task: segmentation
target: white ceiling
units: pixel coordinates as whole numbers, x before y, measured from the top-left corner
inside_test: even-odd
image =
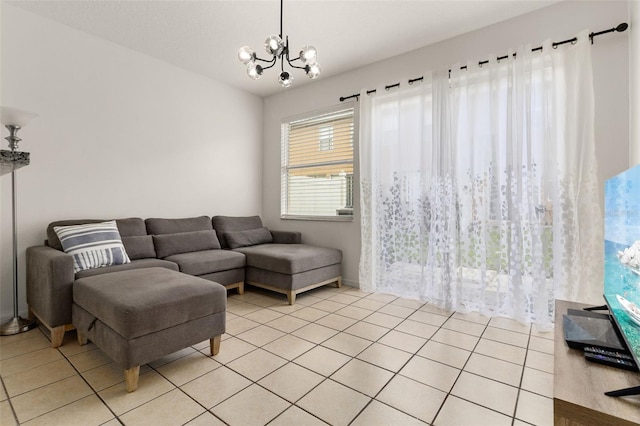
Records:
[[[283,90],[277,82],[278,71],[268,70],[258,82],[246,77],[245,68],[237,59],[237,49],[248,44],[262,57],[267,57],[262,46],[267,35],[279,33],[280,2],[276,0],[247,1],[243,0],[226,1],[160,0],[133,1],[129,0],[84,0],[6,1],[13,5],[186,69],[261,96],[266,96]],[[326,78],[520,15],[558,2],[549,0],[513,0],[491,1],[423,0],[365,1],[289,0],[284,2],[283,34],[289,36],[292,54],[306,44],[313,44],[318,50],[318,61],[322,67],[321,78]],[[311,82],[302,71],[294,73],[294,86]]]

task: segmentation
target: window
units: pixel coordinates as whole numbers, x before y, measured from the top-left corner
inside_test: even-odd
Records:
[[[353,214],[353,157],[354,135],[354,107],[345,108],[342,104],[340,109],[284,120],[281,129],[281,218],[323,219],[351,219]]]

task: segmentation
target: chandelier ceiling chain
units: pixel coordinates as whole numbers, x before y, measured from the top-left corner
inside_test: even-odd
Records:
[[[310,45],[304,46],[300,51],[298,57],[291,59],[290,56],[288,35],[283,42],[283,0],[280,1],[280,31],[279,35],[270,35],[264,42],[266,52],[273,57],[269,59],[264,59],[257,57],[257,54],[248,46],[241,47],[238,52],[238,58],[243,64],[247,65],[247,75],[251,78],[255,80],[259,79],[265,70],[274,67],[280,59],[281,69],[278,80],[283,87],[289,87],[294,79],[289,72],[285,71],[285,59],[290,67],[304,70],[307,76],[312,79],[318,77],[321,71],[321,68],[317,61],[317,52],[316,48]],[[297,61],[301,62],[302,67],[293,63]],[[255,62],[263,62],[268,64],[264,66]]]

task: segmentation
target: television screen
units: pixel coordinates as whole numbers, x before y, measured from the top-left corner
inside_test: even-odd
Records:
[[[608,180],[605,187],[605,254],[604,277],[604,295],[612,315],[625,341],[636,361],[640,366],[640,164]]]

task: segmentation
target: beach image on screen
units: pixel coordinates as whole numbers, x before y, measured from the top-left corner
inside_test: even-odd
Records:
[[[605,187],[605,254],[604,277],[604,295],[615,321],[637,362],[640,362],[640,164],[608,180]]]

